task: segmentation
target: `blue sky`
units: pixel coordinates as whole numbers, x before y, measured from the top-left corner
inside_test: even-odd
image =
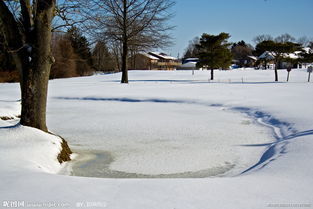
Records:
[[[197,36],[201,36],[202,33],[217,34],[224,32],[230,33],[231,36],[230,41],[235,42],[243,40],[254,45],[252,40],[255,36],[263,34],[269,34],[275,37],[284,33],[288,33],[297,38],[303,36],[313,37],[313,0],[176,0],[176,4],[173,9],[175,16],[170,22],[177,27],[172,32],[174,39],[174,45],[167,50],[173,56],[182,55],[190,40]]]

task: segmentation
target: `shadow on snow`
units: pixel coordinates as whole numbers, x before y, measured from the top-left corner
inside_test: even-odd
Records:
[[[267,165],[271,162],[275,160],[280,156],[287,153],[287,146],[290,140],[305,136],[313,135],[313,129],[300,132],[293,128],[291,124],[280,120],[273,117],[269,114],[259,111],[254,111],[251,109],[244,107],[237,107],[232,109],[248,114],[251,117],[260,122],[258,123],[263,123],[272,129],[273,135],[276,141],[271,143],[260,144],[242,145],[240,146],[253,147],[266,147],[266,150],[261,157],[257,163],[244,171],[240,174],[243,174],[247,172],[257,168],[261,169]]]

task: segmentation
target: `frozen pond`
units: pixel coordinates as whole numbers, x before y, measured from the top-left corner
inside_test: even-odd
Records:
[[[256,120],[238,111],[231,110],[220,105],[209,105],[189,102],[140,100],[136,101],[108,101],[104,103],[99,100],[91,102],[87,99],[78,102],[88,102],[87,108],[97,109],[91,106],[101,104],[107,106],[107,113],[112,121],[105,121],[103,127],[99,128],[100,133],[94,133],[94,137],[85,141],[82,133],[74,148],[78,155],[74,161],[70,163],[71,175],[110,178],[193,178],[215,176],[232,176],[240,173],[257,162],[266,148],[255,146],[245,146],[256,144],[269,143],[275,141],[269,128],[259,124]],[[100,121],[93,123],[99,125]]]

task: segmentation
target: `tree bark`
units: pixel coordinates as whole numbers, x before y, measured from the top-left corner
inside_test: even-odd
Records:
[[[39,0],[37,6],[36,14],[34,22],[34,29],[32,41],[32,49],[31,47],[32,56],[29,57],[30,61],[29,65],[26,64],[23,70],[23,78],[21,79],[22,99],[22,105],[21,124],[24,125],[40,129],[47,132],[48,130],[46,124],[46,112],[47,96],[49,76],[52,63],[53,63],[54,59],[51,54],[51,40],[52,32],[51,24],[54,14],[55,0],[43,1],[45,0]]]
[[[20,73],[21,102],[21,120],[19,124],[39,129],[43,131],[48,132],[46,124],[46,114],[47,94],[49,77],[51,66],[54,61],[54,59],[51,54],[51,40],[52,32],[51,24],[54,16],[56,0],[41,0],[33,1],[33,11],[29,0],[20,0],[21,12],[22,18],[16,20],[4,2],[0,0],[0,32],[2,32],[5,38],[5,43],[9,48],[16,66]],[[70,154],[72,153],[65,140],[62,138],[61,146],[62,148],[60,153],[57,157],[60,163],[70,160]]]
[[[128,49],[128,45],[127,41],[124,41],[123,45],[122,60],[122,67],[121,72],[122,70],[122,76],[121,83],[128,83],[128,74],[127,63]]]
[[[277,68],[278,70],[278,65],[279,61],[277,60],[276,59],[274,71],[275,71],[275,82],[278,82],[278,71]]]
[[[128,83],[128,74],[127,63],[128,49],[128,45],[127,28],[127,0],[123,0],[123,28],[122,45],[122,70],[121,68],[122,74],[121,83]]]
[[[214,69],[211,69],[211,80],[214,80]]]
[[[51,55],[51,23],[54,15],[55,5],[55,0],[38,0],[36,3],[35,13],[31,14],[29,1],[21,0],[22,24],[23,28],[20,27],[15,19],[2,0],[0,3],[0,20],[1,30],[5,36],[6,44],[8,45],[20,74],[21,99],[22,103],[21,118],[20,124],[40,129],[47,132],[46,119],[46,108],[48,83],[51,65],[54,59]]]

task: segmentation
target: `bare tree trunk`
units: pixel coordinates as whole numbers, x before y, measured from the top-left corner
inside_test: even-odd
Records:
[[[31,2],[26,0],[20,1],[21,9],[23,30],[21,30],[12,14],[7,8],[3,1],[0,1],[0,19],[1,31],[4,33],[6,42],[12,52],[12,56],[20,73],[20,82],[22,101],[21,124],[47,131],[46,120],[46,111],[47,89],[50,70],[53,59],[51,55],[51,51],[50,47],[51,43],[51,24],[54,14],[55,0],[38,0],[35,9],[36,13],[32,14],[30,3]]]
[[[211,69],[211,80],[214,80],[214,69]]]
[[[49,77],[51,66],[54,61],[54,59],[51,54],[51,46],[52,30],[51,25],[55,10],[56,0],[40,0],[34,1],[32,6],[30,0],[20,0],[21,12],[21,18],[17,21],[11,12],[3,1],[0,1],[0,32],[4,34],[6,44],[9,48],[17,68],[20,72],[20,81],[22,106],[20,123],[23,125],[37,128],[43,131],[48,132],[46,124],[46,114],[47,94]],[[59,162],[70,160],[71,151],[64,139],[62,139],[62,150],[58,157]]]
[[[278,61],[276,61],[275,64],[275,70],[274,68],[275,74],[275,82],[278,82],[278,71],[277,70],[278,66],[276,65],[278,65]]]
[[[128,74],[127,63],[128,49],[128,45],[127,28],[127,0],[123,0],[123,27],[122,46],[123,44],[122,49],[122,74],[121,83],[128,83]]]
[[[287,78],[287,82],[289,82],[290,72],[288,70]]]
[[[36,16],[34,22],[34,30],[33,37],[31,37],[33,45],[31,49],[32,53],[30,64],[24,64],[23,75],[21,80],[22,98],[22,105],[21,124],[24,125],[34,127],[44,131],[48,131],[46,124],[46,109],[47,97],[48,83],[51,66],[54,60],[51,54],[51,40],[52,32],[51,23],[54,15],[55,1],[52,0],[48,1],[38,1],[38,6]]]
[[[126,40],[123,44],[122,60],[122,76],[121,83],[128,83],[128,74],[127,63],[128,47],[127,41]]]

